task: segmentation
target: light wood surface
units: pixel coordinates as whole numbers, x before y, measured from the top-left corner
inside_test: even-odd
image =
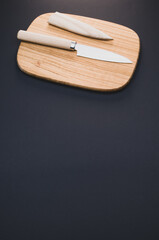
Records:
[[[90,18],[74,15],[69,15],[92,26],[104,32],[113,38],[115,40],[99,40],[86,37],[75,34],[48,24],[48,20],[52,13],[46,13],[36,18],[31,24],[27,30],[31,32],[46,34],[71,40],[77,41],[78,43],[101,48],[120,54],[128,58],[133,62],[132,64],[114,63],[90,59],[82,57],[78,57],[74,51],[70,51],[26,42],[21,42],[17,54],[17,62],[20,69],[26,73],[36,77],[55,82],[93,90],[104,91],[112,91],[120,89],[126,85],[130,80],[135,70],[138,59],[140,47],[140,43],[138,35],[132,30],[124,26],[101,20]]]

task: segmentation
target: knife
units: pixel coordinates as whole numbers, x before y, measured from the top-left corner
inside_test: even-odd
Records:
[[[77,56],[79,56],[93,59],[119,63],[132,63],[132,61],[125,57],[118,54],[114,53],[110,51],[104,50],[100,48],[93,47],[85,45],[78,44],[77,42],[61,38],[47,35],[20,30],[17,35],[17,38],[24,41],[35,43],[48,46],[65,49],[68,50],[72,50],[77,51]]]

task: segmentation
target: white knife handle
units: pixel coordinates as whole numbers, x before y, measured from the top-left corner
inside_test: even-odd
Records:
[[[20,30],[17,35],[17,38],[24,41],[35,43],[48,46],[59,48],[70,50],[75,50],[75,48],[76,42],[74,41],[69,40],[57,37],[55,37],[47,35],[40,34],[26,31]]]

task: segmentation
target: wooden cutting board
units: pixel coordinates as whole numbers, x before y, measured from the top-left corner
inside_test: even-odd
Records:
[[[75,52],[25,42],[21,42],[17,54],[17,62],[20,69],[24,72],[33,76],[54,82],[70,85],[77,87],[101,91],[112,91],[120,89],[126,85],[130,80],[136,67],[138,59],[140,47],[140,43],[138,35],[132,30],[124,26],[110,22],[86,17],[68,14],[69,15],[77,19],[89,24],[111,36],[115,40],[110,40],[104,41],[81,36],[53,26],[48,24],[48,19],[52,13],[46,13],[36,18],[31,24],[27,30],[32,32],[50,35],[77,41],[78,43],[106,49],[122,55],[133,61],[133,64],[114,63],[90,59],[82,57],[78,57]]]

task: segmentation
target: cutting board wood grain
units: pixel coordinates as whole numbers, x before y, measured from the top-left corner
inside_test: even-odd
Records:
[[[138,35],[131,29],[115,23],[110,22],[86,17],[69,14],[68,15],[93,26],[94,27],[110,35],[114,40],[102,40],[94,39],[75,34],[48,24],[48,19],[52,13],[46,13],[38,17],[32,22],[27,31],[55,36],[72,40],[77,41],[78,43],[106,49],[122,55],[133,61],[133,64],[114,63],[90,59],[77,56],[75,52],[41,45],[25,42],[21,42],[17,54],[17,62],[20,69],[24,72],[33,76],[54,82],[92,90],[103,91],[113,91],[118,90],[125,86],[130,80],[136,67],[138,59],[140,47],[140,43]]]

